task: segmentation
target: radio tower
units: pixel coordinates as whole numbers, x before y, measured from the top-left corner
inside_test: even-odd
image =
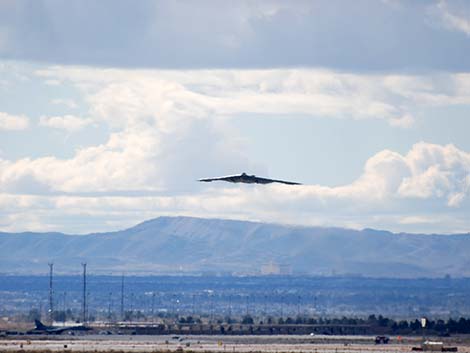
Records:
[[[53,263],[48,263],[49,269],[49,319],[52,325],[53,319]]]
[[[86,268],[87,264],[86,263],[82,263],[83,269],[83,309],[82,307],[83,313],[82,312],[83,318],[83,323],[85,323],[87,318],[87,300],[86,281]]]

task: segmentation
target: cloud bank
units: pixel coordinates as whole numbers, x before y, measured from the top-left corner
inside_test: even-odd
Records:
[[[189,71],[96,69],[83,67],[52,67],[35,71],[35,76],[46,82],[52,80],[75,87],[87,105],[87,120],[72,115],[41,117],[39,124],[56,129],[74,130],[91,128],[92,123],[106,124],[110,130],[107,140],[101,144],[78,148],[70,158],[47,156],[14,160],[0,159],[0,192],[1,228],[7,230],[45,229],[62,230],[65,224],[71,231],[82,232],[115,229],[158,215],[186,215],[233,218],[306,224],[357,227],[371,226],[399,230],[463,231],[469,229],[470,153],[450,144],[442,145],[419,141],[406,153],[384,150],[370,156],[358,178],[346,184],[332,187],[320,185],[287,186],[279,185],[260,186],[215,184],[203,185],[195,182],[200,177],[246,171],[264,175],[265,164],[254,161],[228,122],[244,114],[257,114],[267,119],[276,114],[295,121],[297,115],[321,119],[379,120],[388,123],[391,129],[412,128],[415,121],[413,110],[416,105],[445,106],[470,104],[470,87],[468,74],[404,75],[355,74],[315,69],[250,70],[211,70]],[[315,161],[305,160],[314,167]]]
[[[468,33],[469,29],[467,17],[461,15],[464,9],[468,10],[468,3],[462,2],[460,8],[454,10],[455,2],[430,1],[426,2],[392,1],[343,1],[339,0],[317,1],[238,1],[229,3],[212,0],[171,2],[146,0],[131,2],[122,0],[82,1],[37,0],[32,3],[26,0],[8,0],[0,2],[0,58],[62,64],[76,64],[105,67],[189,68],[269,68],[292,67],[325,67],[334,69],[358,71],[406,71],[411,70],[470,71]]]
[[[306,224],[357,227],[385,224],[412,224],[450,231],[461,231],[469,224],[466,215],[470,209],[470,153],[464,152],[451,145],[443,146],[423,143],[417,144],[405,155],[386,150],[378,153],[368,160],[360,177],[350,184],[336,187],[327,187],[319,185],[287,186],[274,184],[266,186],[213,184],[203,188],[182,193],[170,194],[151,192],[136,194],[120,194],[116,193],[88,194],[81,191],[60,193],[16,194],[12,183],[25,182],[26,177],[42,179],[43,183],[56,181],[63,166],[49,165],[49,176],[41,175],[33,168],[41,169],[41,164],[49,161],[37,161],[33,164],[2,165],[1,183],[4,189],[0,197],[0,204],[4,212],[9,214],[3,225],[5,229],[15,229],[15,222],[19,214],[26,215],[25,221],[34,216],[42,218],[38,226],[44,227],[44,220],[60,217],[87,217],[108,220],[99,227],[104,229],[114,222],[120,225],[162,214],[171,215],[181,214],[208,217],[218,217]],[[78,181],[73,179],[63,184],[62,188],[72,190]],[[455,223],[449,226],[445,217],[451,217]],[[437,225],[433,214],[437,214],[442,223]],[[141,164],[132,174],[139,174],[143,168]],[[128,168],[122,173],[131,173]]]

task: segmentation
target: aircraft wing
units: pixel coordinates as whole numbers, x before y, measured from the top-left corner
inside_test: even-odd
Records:
[[[290,185],[303,185],[300,183],[294,182],[281,180],[264,178],[259,177],[255,177],[256,181],[254,182],[262,184],[275,183],[280,183]]]
[[[222,181],[235,182],[239,182],[239,179],[242,177],[239,175],[231,175],[229,176],[224,176],[220,177],[210,178],[199,179],[198,181],[203,182]]]
[[[70,330],[70,328],[68,327],[51,327],[47,329],[46,332],[52,334],[59,334],[65,331]]]

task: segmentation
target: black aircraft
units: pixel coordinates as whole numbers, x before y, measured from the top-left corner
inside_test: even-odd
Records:
[[[301,185],[300,183],[280,180],[264,178],[253,175],[248,175],[245,173],[241,173],[243,174],[230,176],[211,178],[201,179],[197,180],[201,182],[224,181],[234,183],[262,184],[276,183],[280,183],[290,185]]]
[[[45,325],[40,321],[36,319],[35,322],[36,328],[27,332],[29,334],[61,334],[62,332],[69,331],[87,331],[92,329],[90,328],[82,325],[70,326],[47,326]]]

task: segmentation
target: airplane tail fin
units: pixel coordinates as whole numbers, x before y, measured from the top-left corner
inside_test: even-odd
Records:
[[[36,329],[41,330],[47,329],[46,328],[46,326],[42,324],[42,322],[40,320],[36,319],[35,320]]]

